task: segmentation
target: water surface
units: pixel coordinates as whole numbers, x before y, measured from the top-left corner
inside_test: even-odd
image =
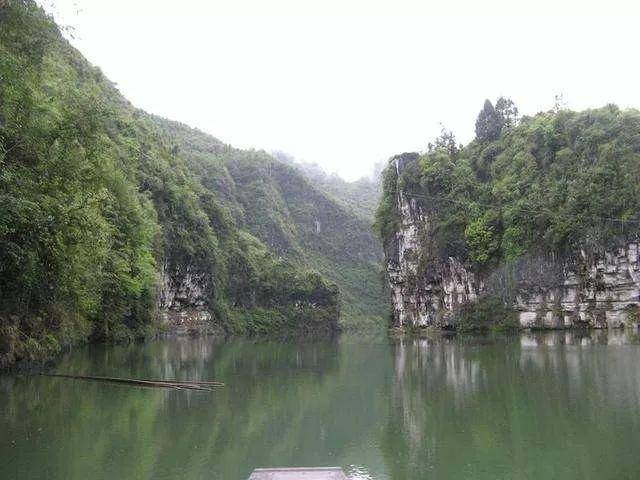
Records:
[[[322,342],[218,341],[211,339],[171,339],[130,346],[91,346],[66,354],[54,368],[57,372],[144,378],[218,379],[228,386],[213,393],[159,390],[48,377],[9,375],[0,376],[0,479],[202,479],[245,480],[255,466],[343,466],[353,479],[455,479],[640,479],[640,346],[629,332],[593,332],[586,334],[562,333],[508,337],[443,337],[401,340],[345,338]]]

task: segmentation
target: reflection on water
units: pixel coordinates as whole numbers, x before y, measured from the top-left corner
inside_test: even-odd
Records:
[[[369,341],[346,336],[336,341],[297,343],[246,341],[221,342],[210,339],[170,339],[142,345],[89,347],[67,354],[56,367],[58,372],[148,378],[217,379],[228,385],[214,393],[154,390],[39,376],[0,375],[0,479],[102,479],[125,478],[156,479],[246,479],[253,467],[341,465],[352,480],[584,478],[639,478],[640,458],[636,451],[640,438],[640,371],[640,345],[628,331],[581,333],[526,334],[513,337],[470,337],[452,336],[394,341]]]

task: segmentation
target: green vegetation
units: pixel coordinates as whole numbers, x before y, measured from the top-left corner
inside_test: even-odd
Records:
[[[422,239],[422,263],[426,272],[435,261],[454,256],[478,274],[487,276],[499,269],[510,271],[536,267],[525,263],[534,258],[562,258],[570,260],[581,250],[594,253],[619,244],[637,233],[640,204],[640,111],[622,110],[613,105],[581,112],[555,110],[516,120],[517,109],[509,99],[499,99],[495,107],[487,100],[476,122],[476,139],[464,148],[457,146],[452,134],[446,132],[422,155],[404,153],[404,166],[398,180],[395,169],[391,167],[384,173],[383,196],[376,218],[376,227],[384,243],[393,242],[400,216],[395,203],[397,184],[406,197],[414,200],[428,217]]]
[[[481,298],[476,302],[463,305],[456,313],[456,331],[460,332],[493,331],[500,331],[515,330],[519,329],[519,324],[515,312],[510,308],[506,307],[501,298],[490,296],[486,296]]]
[[[380,254],[367,222],[305,179],[299,171],[262,152],[237,150],[197,130],[147,114],[132,107],[98,69],[91,65],[63,39],[56,25],[31,0],[0,1],[0,364],[50,357],[64,347],[88,339],[121,341],[154,333],[158,294],[163,278],[196,273],[205,292],[205,305],[218,326],[230,333],[261,333],[281,329],[335,329],[342,296],[343,324],[363,318],[377,318],[385,304],[378,269]]]
[[[282,154],[278,154],[286,163],[260,151],[246,151],[235,149],[200,131],[179,123],[149,116],[154,123],[159,126],[174,151],[180,151],[190,169],[207,189],[214,191],[240,227],[245,228],[290,262],[302,268],[312,267],[340,288],[341,326],[346,329],[381,324],[387,309],[386,295],[383,290],[381,267],[382,249],[372,230],[373,217],[371,211],[352,200],[369,195],[374,202],[377,197],[375,183],[364,180],[353,183],[343,182],[296,164]]]
[[[367,222],[372,223],[381,195],[381,188],[379,180],[365,177],[351,182],[346,181],[336,174],[327,174],[319,165],[299,162],[289,155],[280,151],[272,153],[276,158],[297,168],[312,184],[331,196],[345,208],[351,210]]]
[[[138,190],[121,167],[118,149],[108,134],[115,121],[116,103],[107,103],[105,94],[113,88],[97,71],[89,67],[61,41],[55,26],[32,3],[10,2],[0,12],[0,187],[0,298],[2,341],[0,355],[10,360],[14,357],[49,356],[65,344],[84,338],[90,333],[99,338],[118,338],[134,334],[144,334],[152,312],[155,273],[154,240],[158,233],[154,210],[148,197]]]
[[[504,260],[515,260],[528,252],[553,251],[563,255],[588,242],[603,246],[637,230],[637,213],[640,207],[640,112],[611,106],[582,112],[560,111],[540,113],[533,117],[524,117],[515,125],[499,120],[499,137],[494,140],[477,139],[464,148],[453,152],[440,148],[433,148],[420,157],[419,164],[403,170],[401,182],[404,193],[422,204],[430,216],[428,242],[433,251],[443,257],[454,255],[479,268],[494,266]],[[395,194],[395,180],[385,181],[384,196],[377,214],[377,228],[384,240],[395,231],[393,201]],[[387,169],[384,177],[392,177],[396,173]]]
[[[639,324],[640,320],[640,311],[638,307],[630,305],[625,308],[627,317],[626,320],[627,326],[633,327],[637,328]]]

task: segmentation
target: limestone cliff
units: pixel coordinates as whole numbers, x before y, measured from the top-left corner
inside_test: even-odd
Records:
[[[183,272],[180,268],[169,269],[165,264],[161,271],[161,284],[158,299],[158,309],[161,322],[176,333],[201,333],[208,332],[213,326],[211,322],[212,317],[207,307],[211,285],[211,280],[204,272],[192,271],[191,267],[186,267]]]
[[[408,193],[402,174],[412,175],[419,162],[419,154],[401,154],[390,161],[385,192],[393,203],[389,207],[395,214],[394,228],[384,238],[387,275],[391,290],[394,324],[398,326],[434,326],[444,328],[455,328],[455,314],[458,309],[486,295],[499,295],[508,299],[509,306],[514,309],[521,327],[556,328],[583,326],[596,328],[617,327],[637,323],[640,300],[640,264],[637,239],[632,238],[619,245],[593,251],[580,250],[561,257],[543,253],[512,263],[512,268],[498,267],[478,272],[466,259],[453,256],[439,257],[429,251],[427,239],[433,208],[428,198]]]

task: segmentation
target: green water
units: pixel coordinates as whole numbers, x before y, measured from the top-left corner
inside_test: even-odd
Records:
[[[353,479],[494,479],[640,479],[640,345],[626,332],[595,332],[585,335],[561,333],[500,338],[443,337],[432,339],[395,341],[343,337],[334,341],[291,343],[248,341],[219,342],[212,339],[173,339],[132,346],[92,346],[68,354],[54,367],[58,372],[145,378],[217,379],[228,385],[214,393],[157,390],[48,377],[0,375],[0,479],[205,479],[244,480],[257,466],[343,466]]]

